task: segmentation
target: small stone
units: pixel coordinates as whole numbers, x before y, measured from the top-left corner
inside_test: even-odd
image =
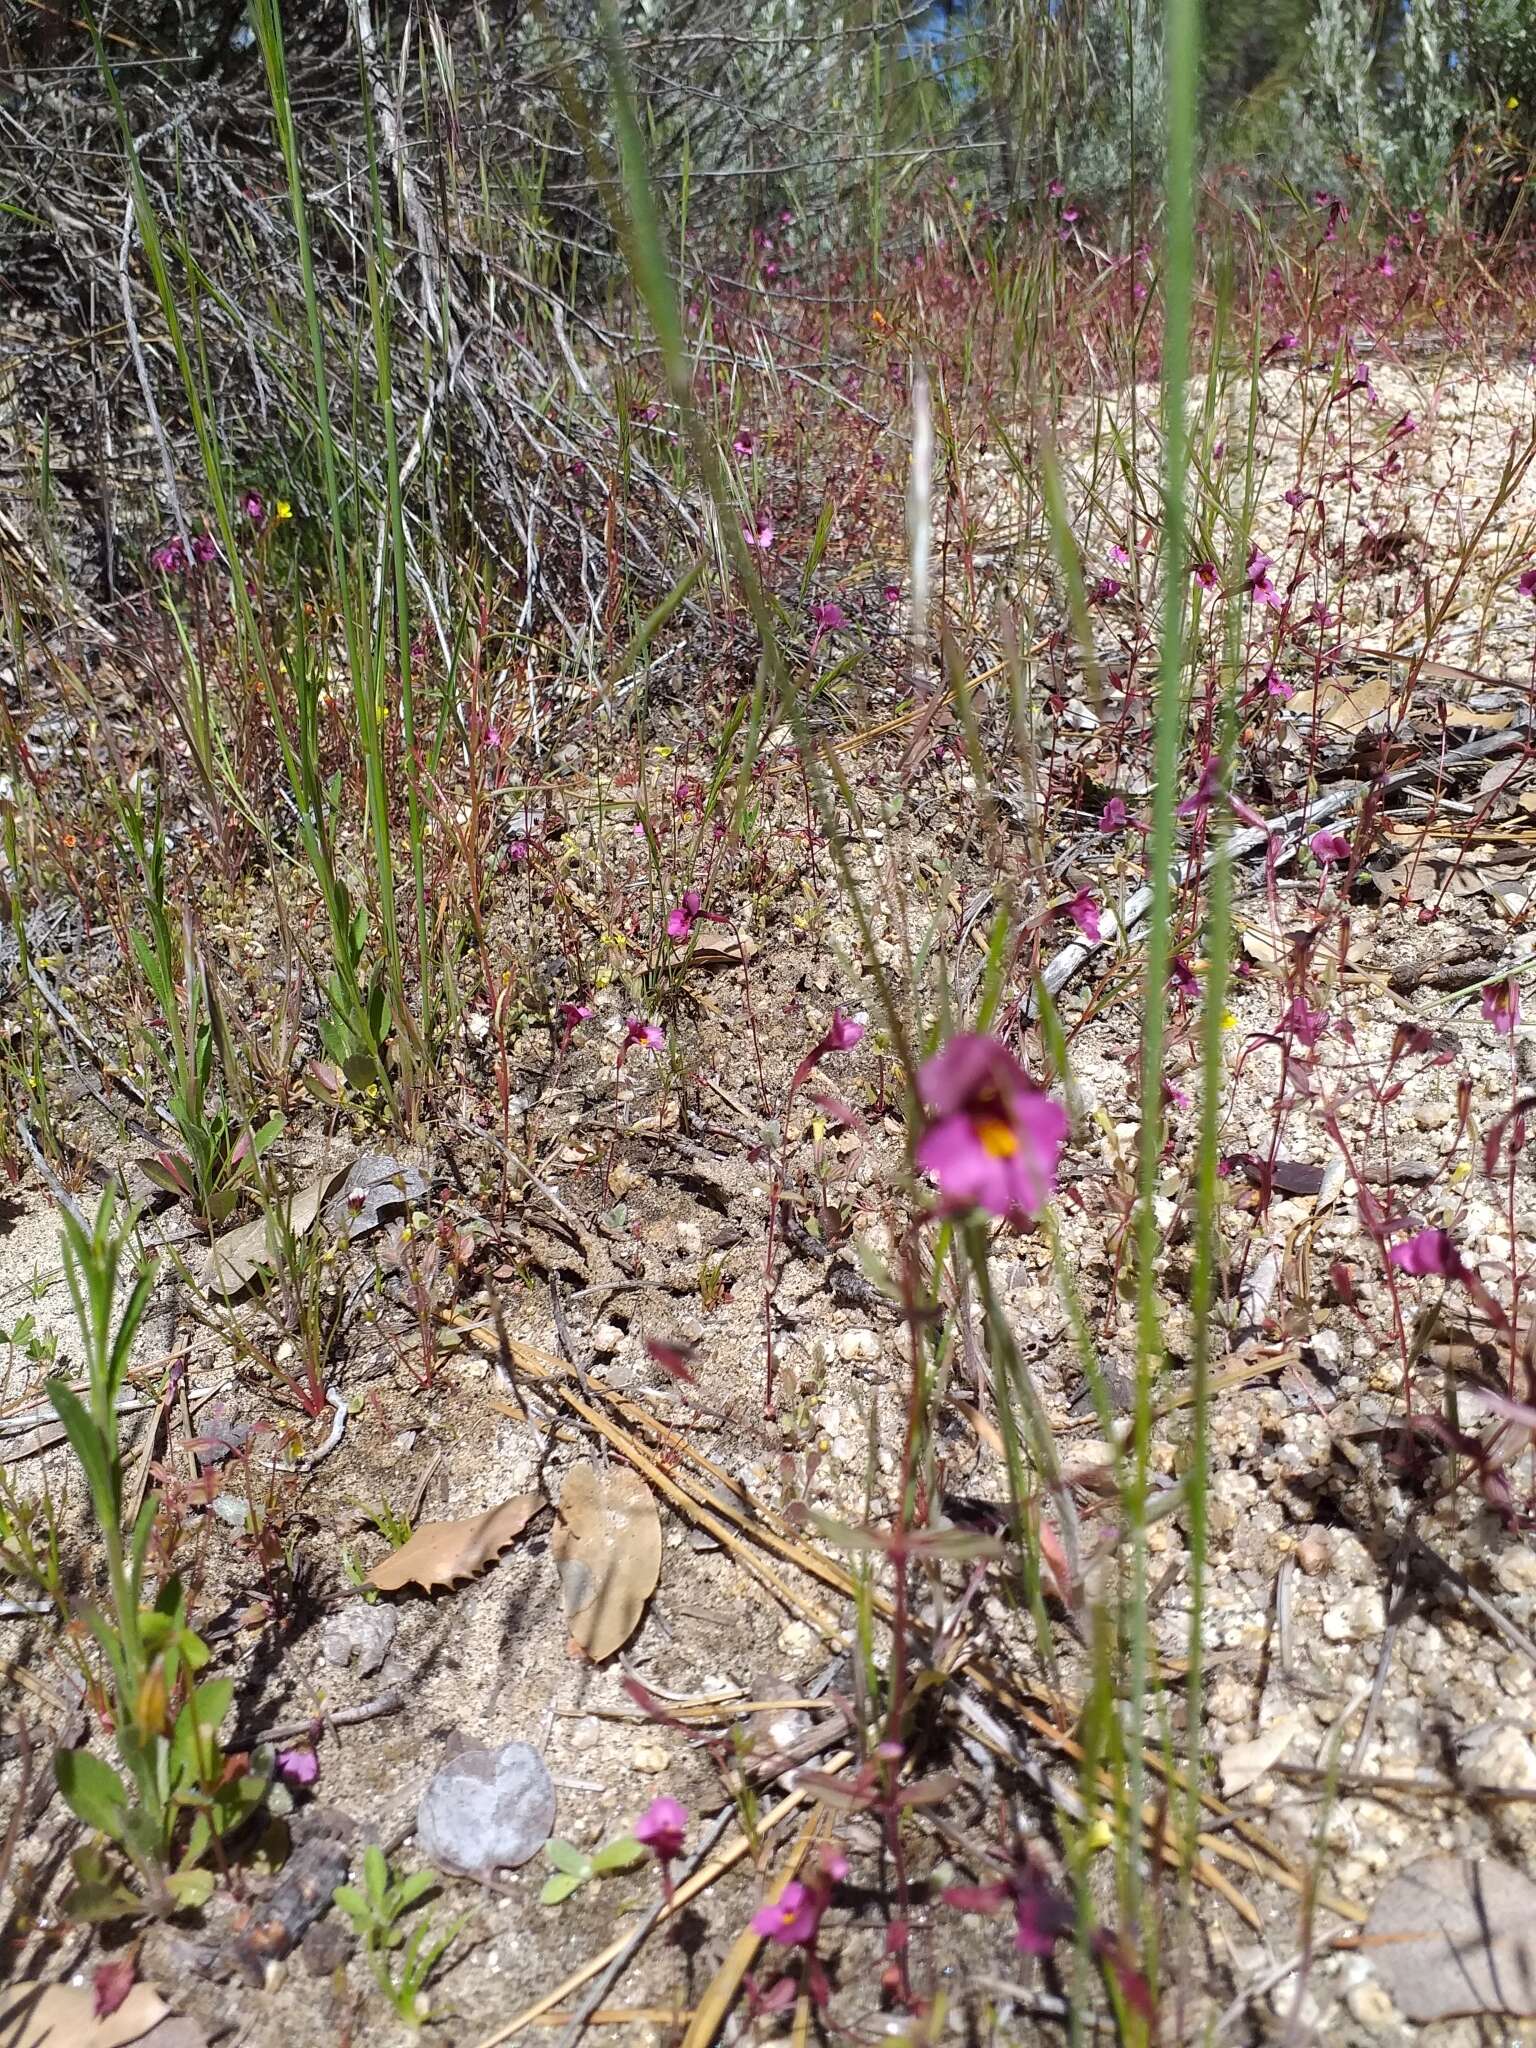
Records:
[[[1298,1567],[1308,1576],[1317,1576],[1327,1570],[1332,1560],[1332,1546],[1325,1531],[1314,1524],[1297,1542],[1294,1553]]]
[[[1494,1573],[1501,1587],[1512,1595],[1536,1591],[1536,1553],[1522,1546],[1506,1549],[1494,1560]]]
[[[567,1731],[567,1744],[573,1751],[584,1753],[594,1749],[600,1741],[600,1730],[597,1722],[590,1717],[581,1717]]]
[[[631,1754],[632,1765],[638,1771],[652,1775],[660,1775],[668,1769],[670,1760],[667,1751],[658,1744],[642,1742],[636,1745]]]
[[[550,1838],[556,1814],[556,1791],[541,1754],[526,1743],[512,1742],[497,1750],[468,1748],[442,1766],[428,1783],[418,1805],[416,1827],[417,1845],[426,1859],[445,1871],[487,1878],[498,1869],[518,1867],[532,1859]]]
[[[330,1976],[345,1964],[355,1943],[349,1929],[337,1916],[314,1922],[307,1931],[300,1946],[300,1955],[309,1973],[317,1978]]]
[[[322,1641],[322,1653],[328,1663],[339,1668],[346,1668],[355,1658],[359,1675],[370,1676],[382,1667],[393,1645],[398,1625],[398,1612],[393,1606],[355,1601],[349,1603],[338,1612],[326,1629]]]
[[[875,1331],[865,1328],[856,1328],[844,1332],[838,1337],[837,1348],[840,1359],[848,1363],[871,1363],[877,1361],[880,1355],[880,1346]]]
[[[1385,1628],[1385,1603],[1380,1589],[1364,1588],[1326,1610],[1321,1621],[1322,1633],[1327,1640],[1338,1643],[1365,1641],[1380,1635]]]
[[[1350,1987],[1345,1996],[1345,2003],[1352,2017],[1358,2024],[1374,2031],[1381,2031],[1397,2025],[1400,2017],[1390,1997],[1383,1987],[1372,1978]]]
[[[803,1621],[791,1619],[780,1632],[777,1639],[778,1648],[787,1656],[796,1659],[807,1658],[814,1650],[818,1641],[815,1632]]]
[[[703,1253],[703,1239],[701,1227],[694,1221],[679,1221],[675,1227],[675,1237],[678,1250],[684,1255],[690,1257],[698,1257]]]
[[[595,1326],[592,1332],[591,1343],[594,1354],[599,1357],[607,1357],[617,1352],[624,1340],[625,1332],[612,1322],[604,1321]]]

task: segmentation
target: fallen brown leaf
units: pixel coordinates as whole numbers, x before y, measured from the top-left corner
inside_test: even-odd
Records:
[[[546,1504],[542,1495],[534,1492],[519,1495],[484,1513],[454,1521],[421,1525],[405,1544],[372,1568],[366,1582],[381,1591],[397,1591],[411,1584],[426,1592],[449,1587],[479,1571],[517,1538],[537,1511]]]
[[[58,1983],[49,1985],[21,1984],[0,1995],[0,2023],[6,2048],[127,2048],[169,2015],[169,2008],[151,1985],[136,1983],[112,2014],[97,2020],[92,1990]]]
[[[1420,1859],[1389,1882],[1376,1900],[1360,1942],[1382,1984],[1406,2019],[1419,2023],[1476,2013],[1536,2014],[1536,1887],[1517,1867],[1499,1861],[1442,1855]]]
[[[272,1259],[268,1217],[265,1213],[217,1238],[206,1255],[199,1282],[204,1291],[227,1299],[239,1294]],[[330,1168],[282,1200],[286,1203],[286,1230],[296,1240],[311,1230],[332,1187],[341,1179],[344,1169]]]
[[[602,1661],[627,1641],[639,1623],[644,1607],[659,1578],[662,1539],[656,1503],[644,1481],[626,1466],[615,1462],[601,1472],[584,1459],[569,1468],[562,1487],[551,1547],[559,1571],[567,1616],[575,1643],[594,1661]]]

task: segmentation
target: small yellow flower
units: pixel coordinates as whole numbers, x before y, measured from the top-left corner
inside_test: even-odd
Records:
[[[1228,1031],[1236,1028],[1238,1020],[1230,1010],[1224,1010],[1221,1019],[1221,1030]]]
[[[877,307],[871,313],[870,317],[872,326],[884,328],[888,323]]]
[[[287,500],[279,498],[275,504],[275,518],[281,522],[292,518],[292,506]]]

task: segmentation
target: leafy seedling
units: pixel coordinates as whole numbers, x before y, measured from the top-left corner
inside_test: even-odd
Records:
[[[431,2014],[425,1991],[427,1980],[470,1916],[465,1914],[436,1934],[429,1920],[422,1920],[407,1934],[400,1921],[436,1885],[436,1877],[429,1870],[392,1880],[383,1850],[371,1844],[364,1853],[361,1890],[347,1884],[336,1888],[332,1901],[347,1917],[364,1948],[379,1988],[407,2027],[419,2027]],[[390,1958],[401,1949],[397,1975]]]
[[[588,1855],[561,1839],[546,1843],[545,1852],[556,1872],[546,1882],[540,1894],[540,1904],[555,1905],[562,1903],[595,1877],[632,1869],[645,1860],[646,1848],[632,1835],[624,1835]]]

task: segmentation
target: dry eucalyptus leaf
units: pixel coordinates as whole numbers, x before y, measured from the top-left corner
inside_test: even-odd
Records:
[[[93,1990],[58,1983],[49,1985],[21,1984],[0,1995],[0,2037],[7,2048],[128,2048],[169,2015],[169,2007],[149,1984],[136,1983],[113,2013],[99,2020],[95,2017]]]
[[[707,970],[735,967],[749,963],[756,955],[759,949],[756,941],[744,933],[740,938],[720,943],[701,942],[694,947],[685,962],[688,967]]]
[[[519,1495],[484,1513],[450,1522],[423,1524],[406,1543],[370,1571],[366,1582],[381,1591],[397,1591],[411,1584],[426,1592],[449,1587],[481,1570],[520,1535],[534,1514],[545,1504],[542,1494],[532,1492]]]
[[[1219,1762],[1223,1795],[1231,1800],[1259,1781],[1284,1754],[1301,1728],[1300,1717],[1294,1713],[1282,1717],[1255,1738],[1230,1744],[1222,1753]]]
[[[269,1219],[265,1213],[223,1234],[214,1242],[206,1256],[199,1283],[205,1292],[228,1299],[242,1292],[271,1261],[272,1249],[269,1239]],[[344,1170],[331,1167],[286,1198],[286,1229],[295,1238],[303,1237],[313,1227],[327,1195]],[[278,1225],[274,1217],[272,1225],[274,1236]]]
[[[323,1223],[346,1243],[353,1243],[382,1227],[387,1217],[424,1202],[429,1192],[428,1180],[418,1166],[381,1152],[366,1150],[360,1152],[324,1207]]]
[[[568,1621],[576,1644],[594,1661],[602,1661],[629,1639],[659,1578],[662,1543],[660,1521],[654,1500],[644,1481],[617,1461],[600,1472],[585,1459],[570,1467],[563,1482],[551,1548],[559,1571]]]
[[[1514,1866],[1491,1859],[1432,1856],[1416,1862],[1387,1884],[1374,1904],[1361,1942],[1382,1984],[1406,2018],[1418,2024],[1476,2013],[1536,2014],[1536,1886]]]
[[[1318,690],[1299,690],[1286,708],[1294,716],[1310,719],[1315,711],[1322,724],[1337,734],[1353,734],[1387,711],[1397,694],[1392,679],[1382,673],[1362,680],[1326,680]]]

